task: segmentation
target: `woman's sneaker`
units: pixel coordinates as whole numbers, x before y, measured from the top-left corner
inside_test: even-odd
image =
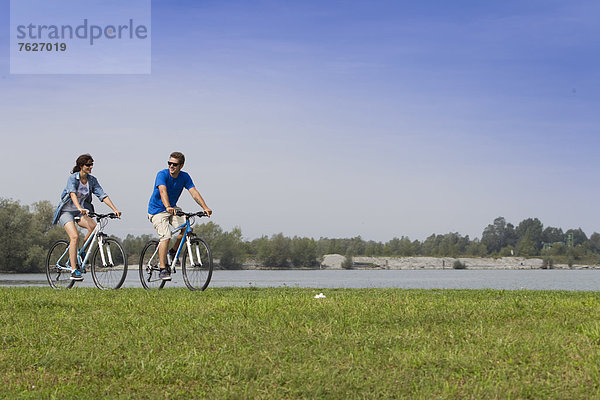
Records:
[[[171,279],[171,274],[169,270],[165,268],[164,269],[160,269],[159,274],[159,278],[166,281],[170,281]]]
[[[72,280],[77,281],[81,281],[84,279],[79,269],[75,269],[77,270],[72,271],[70,278]]]

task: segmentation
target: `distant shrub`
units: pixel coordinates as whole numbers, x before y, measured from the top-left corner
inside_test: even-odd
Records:
[[[457,259],[454,263],[453,266],[454,269],[465,269],[467,268],[466,264],[462,263],[461,261]]]
[[[506,246],[500,250],[499,255],[501,257],[509,257],[514,256],[514,248],[511,246]]]
[[[354,265],[353,261],[353,257],[351,253],[347,253],[342,264],[342,268],[347,269],[351,269],[353,266]]]

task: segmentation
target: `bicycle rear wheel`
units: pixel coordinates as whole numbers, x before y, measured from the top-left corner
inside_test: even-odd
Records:
[[[158,249],[159,242],[157,240],[153,240],[148,242],[141,253],[139,265],[139,274],[142,285],[146,290],[157,289],[162,289],[165,284],[164,280],[160,279],[159,274],[160,267]]]
[[[205,240],[200,238],[194,238],[190,240],[191,249],[191,254],[187,254],[190,250],[188,247],[183,255],[182,264],[182,269],[184,281],[187,287],[191,290],[205,290],[209,285],[212,275],[213,268],[212,255],[209,247]]]
[[[48,253],[46,260],[46,276],[50,286],[55,289],[68,289],[72,287],[74,283],[74,281],[70,279],[71,273],[69,262],[69,256],[68,251],[69,243],[64,240],[59,240],[52,245]]]
[[[101,246],[97,246],[92,257],[91,268],[91,272],[94,282],[99,289],[117,289],[121,287],[125,280],[128,266],[126,254],[120,242],[113,238],[104,238]]]

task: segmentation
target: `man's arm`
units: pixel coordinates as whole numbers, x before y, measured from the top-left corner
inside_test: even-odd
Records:
[[[171,207],[170,202],[168,196],[167,189],[165,185],[158,185],[159,192],[160,194],[161,200],[166,209],[166,211],[174,215],[175,213],[175,208]]]
[[[189,191],[192,197],[203,209],[208,215],[209,217],[212,213],[212,210],[207,206],[204,200],[196,188],[197,187],[193,187],[189,189]]]

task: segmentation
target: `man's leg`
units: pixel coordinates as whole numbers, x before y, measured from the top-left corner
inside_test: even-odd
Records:
[[[170,214],[166,212],[163,212],[158,214],[153,215],[149,215],[149,218],[157,232],[160,240],[158,248],[160,268],[164,270],[167,266],[167,255],[169,243],[171,236],[170,225],[169,227]]]
[[[169,239],[164,239],[166,240],[161,240],[159,243],[159,256],[160,268],[162,269],[166,268],[167,264],[167,255],[169,243]]]
[[[182,225],[186,222],[185,217],[174,215],[172,216],[171,216],[169,220],[170,224],[174,226],[174,227],[178,227]],[[172,248],[173,255],[176,253],[179,246],[184,235],[184,232],[185,231],[181,230],[176,238],[174,245]],[[180,210],[178,207],[175,209]]]
[[[172,248],[173,253],[176,253],[177,249],[178,249],[184,234],[182,230],[176,238],[174,246]]]

